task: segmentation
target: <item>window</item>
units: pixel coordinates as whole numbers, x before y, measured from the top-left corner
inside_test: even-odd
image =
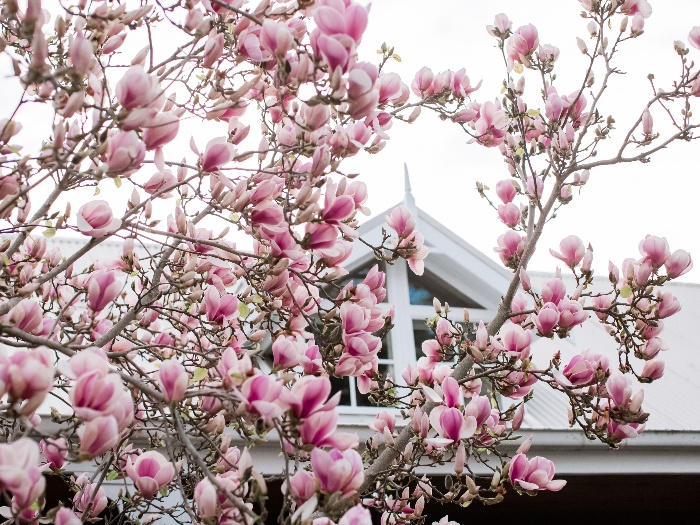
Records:
[[[425,323],[414,319],[413,328],[415,352],[416,361],[425,355],[422,350],[422,345],[425,341],[435,339],[435,334],[432,329],[428,327]],[[461,326],[467,337],[470,341],[474,341],[477,327],[472,323],[467,324],[463,323],[456,323]],[[450,360],[455,361],[457,356]]]
[[[357,388],[357,382],[355,377],[342,377],[344,378],[331,377],[332,393],[341,392],[340,405],[348,407],[368,407],[377,408],[377,406],[370,401],[369,395],[361,394]],[[394,379],[394,368],[391,347],[389,343],[389,335],[382,341],[382,348],[378,355],[378,370],[385,380],[388,374]]]
[[[368,395],[361,394],[357,388],[357,380],[353,377],[345,377],[341,378],[331,377],[332,389],[333,393],[341,391],[340,405],[346,407],[379,409],[376,405],[371,403]],[[382,339],[382,346],[378,354],[378,370],[384,379],[389,375],[395,378],[394,369],[395,369],[390,334]],[[345,276],[339,283],[340,289],[349,283],[360,284],[373,267],[378,265],[380,271],[386,272],[386,262],[370,259]],[[388,308],[387,300],[389,296],[387,291],[387,297],[382,304],[384,311]]]
[[[416,305],[433,306],[433,297],[437,297],[443,303],[447,302],[451,307],[470,308],[483,308],[479,304],[474,301],[453,288],[437,276],[426,270],[422,276],[417,276],[412,272],[408,272],[409,301],[411,305]]]

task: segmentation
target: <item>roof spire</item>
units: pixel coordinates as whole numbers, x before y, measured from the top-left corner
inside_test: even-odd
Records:
[[[404,202],[411,212],[414,212],[416,208],[415,199],[412,194],[411,190],[411,186],[407,164],[404,162],[404,171],[405,193]]]

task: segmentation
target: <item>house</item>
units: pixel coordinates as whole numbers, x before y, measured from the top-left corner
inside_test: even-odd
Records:
[[[598,442],[590,442],[579,429],[569,427],[566,402],[561,394],[544,385],[537,385],[534,397],[527,405],[521,435],[533,435],[534,443],[529,455],[541,455],[555,462],[558,476],[570,482],[562,492],[541,494],[535,499],[512,494],[496,507],[473,505],[460,511],[458,507],[433,509],[439,515],[449,512],[451,518],[461,523],[481,517],[525,519],[525,523],[588,522],[598,514],[606,518],[659,517],[695,520],[700,509],[700,401],[700,340],[691,329],[700,319],[700,284],[670,282],[663,287],[678,297],[684,308],[666,323],[662,336],[671,349],[662,356],[666,366],[664,379],[645,386],[644,409],[652,414],[641,437],[625,441],[616,451]],[[389,351],[383,354],[382,365],[397,376],[403,368],[420,356],[420,343],[431,335],[424,321],[436,315],[431,302],[434,295],[453,308],[449,315],[458,321],[462,319],[462,307],[468,308],[471,321],[490,321],[511,279],[511,272],[488,257],[416,206],[406,171],[406,191],[404,202],[411,210],[430,250],[424,276],[418,279],[402,260],[386,268],[388,302],[395,306],[395,327],[390,334]],[[616,347],[602,325],[593,318],[563,340],[538,339],[532,346],[533,359],[544,356],[545,363],[556,350],[561,351],[563,361],[588,348],[607,352],[612,359]],[[362,438],[372,410],[355,394],[346,408],[345,431],[359,431]],[[371,244],[380,243],[388,209],[360,226],[360,236]],[[351,273],[361,273],[375,262],[371,251],[358,242],[347,266]],[[533,289],[537,289],[554,276],[550,273],[530,272]],[[450,473],[451,467],[447,465],[431,473],[435,478]],[[571,278],[566,286],[571,290],[575,287]]]
[[[589,522],[599,516],[606,519],[675,518],[683,522],[694,522],[700,509],[700,341],[692,332],[700,318],[700,285],[673,282],[665,286],[684,304],[681,312],[668,321],[663,336],[670,348],[664,357],[666,378],[645,387],[644,407],[651,415],[645,431],[639,438],[626,441],[616,450],[588,440],[580,430],[569,428],[566,403],[562,396],[544,385],[535,389],[534,399],[528,403],[521,435],[533,435],[534,444],[529,455],[541,455],[555,462],[558,478],[568,479],[569,485],[561,492],[539,494],[537,498],[519,497],[511,491],[503,503],[491,508],[476,504],[464,509],[457,507],[426,507],[432,519],[448,513],[451,519],[460,522],[489,516],[493,519],[518,518],[526,523]],[[432,335],[424,320],[435,315],[432,300],[434,296],[451,305],[449,316],[458,321],[463,319],[463,308],[468,308],[471,321],[490,321],[511,278],[510,272],[417,207],[407,176],[404,202],[411,210],[430,250],[424,276],[416,277],[402,260],[385,268],[387,293],[386,308],[392,303],[395,308],[394,327],[380,355],[380,369],[396,377],[420,356],[420,343]],[[551,356],[554,351],[561,351],[564,361],[588,347],[614,355],[615,345],[600,324],[592,320],[573,331],[572,336],[565,340],[538,339],[533,345],[532,356]],[[358,433],[362,444],[373,435],[368,426],[379,410],[357,391],[353,378],[334,382],[342,394],[340,431]],[[271,440],[255,447],[252,452],[257,470],[265,474],[278,474],[282,467],[278,443]],[[351,276],[360,276],[377,263],[371,250],[357,242],[347,266]],[[387,211],[379,214],[362,225],[359,234],[370,244],[380,244]],[[538,287],[551,278],[551,274],[530,272],[533,287]],[[113,255],[120,248],[116,243],[104,242],[99,257]],[[451,466],[447,465],[426,472],[436,480],[451,472]],[[77,241],[60,241],[65,253],[69,252],[68,244]],[[115,479],[113,492],[117,492],[120,481]]]

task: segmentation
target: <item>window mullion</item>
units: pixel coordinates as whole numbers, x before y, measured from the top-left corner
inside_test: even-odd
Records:
[[[394,264],[387,267],[387,278],[386,283],[390,301],[395,306],[394,327],[391,332],[392,357],[394,362],[394,380],[398,383],[403,383],[401,373],[410,364],[415,363],[414,350],[413,325],[409,298],[408,275],[408,268],[405,260],[399,260]]]

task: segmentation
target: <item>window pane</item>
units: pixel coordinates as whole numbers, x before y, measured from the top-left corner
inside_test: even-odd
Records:
[[[338,378],[330,375],[331,387],[332,396],[339,391],[341,392],[340,405],[351,406],[350,384],[350,380],[348,377]]]
[[[422,350],[422,343],[428,340],[435,339],[435,335],[433,331],[428,327],[424,325],[414,325],[413,334],[414,332],[415,353],[416,359],[426,356],[425,355]]]
[[[425,341],[435,339],[435,335],[432,329],[423,324],[414,324],[414,338],[416,359],[426,356],[425,355],[422,350],[422,343]],[[462,329],[466,334],[468,340],[474,342],[476,337],[476,330],[477,326],[473,323],[466,324],[462,322],[463,323],[455,323],[463,328]]]
[[[382,346],[378,354],[378,359],[392,359],[393,354],[391,344],[391,332],[385,336],[382,341]]]
[[[359,390],[356,395],[357,401],[357,406],[370,407],[376,407],[377,405],[373,404],[369,399],[369,395],[359,393]],[[393,379],[393,366],[388,364],[379,364],[378,369],[384,379],[386,378],[387,374],[391,374]]]
[[[434,297],[437,297],[441,303],[448,302],[451,307],[475,308],[482,308],[480,305],[445,282],[430,272],[426,271],[422,276],[418,276],[409,271],[408,273],[410,304],[432,306]]]

